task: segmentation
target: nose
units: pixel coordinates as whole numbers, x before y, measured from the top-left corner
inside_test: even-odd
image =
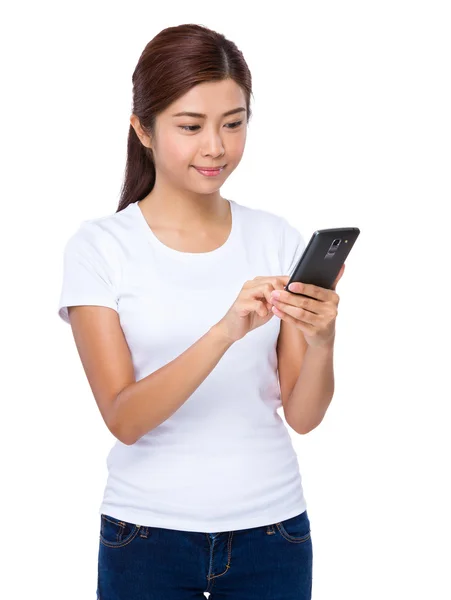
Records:
[[[206,139],[203,144],[202,156],[206,156],[219,157],[224,154],[224,146],[220,135],[214,131],[208,132],[206,129]]]

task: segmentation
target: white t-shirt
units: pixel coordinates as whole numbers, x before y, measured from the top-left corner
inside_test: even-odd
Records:
[[[229,348],[206,379],[172,416],[130,446],[116,440],[107,457],[108,478],[99,512],[136,524],[197,532],[215,532],[245,529],[282,521],[303,512],[306,508],[298,462],[287,427],[277,410],[282,407],[278,377],[276,345],[281,320],[274,315],[268,323],[252,331]],[[148,225],[137,202],[114,214],[82,222],[65,246],[63,282],[58,309],[59,316],[69,324],[67,307],[73,305],[95,305],[109,307],[117,311],[132,356],[136,381],[140,380],[176,358],[201,337],[227,313],[245,282],[257,276],[290,275],[305,246],[303,235],[284,218],[264,210],[247,207],[231,200],[232,230],[227,242],[213,251],[201,253],[180,252],[163,244]]]

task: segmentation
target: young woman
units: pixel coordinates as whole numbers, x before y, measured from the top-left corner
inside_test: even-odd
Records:
[[[97,599],[106,600],[196,600],[211,592],[211,600],[310,600],[312,581],[312,541],[298,461],[287,428],[276,410],[282,406],[286,422],[301,435],[319,425],[333,394],[332,356],[337,297],[334,291],[303,285],[311,299],[284,290],[291,271],[306,246],[300,232],[281,216],[221,197],[220,188],[242,159],[250,116],[251,74],[239,49],[222,35],[196,24],[165,28],[145,48],[133,74],[133,108],[130,125],[126,171],[119,207],[112,215],[84,221],[65,246],[63,283],[58,314],[70,325],[86,375],[106,426],[117,439],[107,459],[109,474],[101,507]],[[278,304],[271,294],[276,290],[282,292]],[[307,385],[310,400],[300,395]]]

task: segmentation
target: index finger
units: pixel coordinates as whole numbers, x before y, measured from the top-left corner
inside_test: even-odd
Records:
[[[261,284],[265,282],[273,286],[274,290],[284,290],[286,285],[289,280],[289,276],[256,276],[253,280],[249,280],[245,285],[246,288],[253,287]]]

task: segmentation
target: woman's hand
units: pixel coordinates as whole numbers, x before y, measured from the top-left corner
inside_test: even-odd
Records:
[[[246,281],[241,290],[237,298],[224,317],[216,325],[223,333],[226,338],[233,342],[237,341],[242,338],[249,332],[258,327],[267,323],[274,315],[272,311],[271,294],[272,290],[283,290],[289,280],[289,276],[257,276],[252,280]]]
[[[307,344],[314,347],[322,346],[333,343],[335,332],[335,326],[339,297],[335,291],[336,285],[341,278],[345,268],[344,263],[331,289],[331,290],[305,283],[292,283],[289,288],[293,293],[289,291],[279,291],[279,298],[276,298],[274,293],[270,294],[274,314],[291,325],[302,331]],[[308,298],[297,293],[305,294]]]

